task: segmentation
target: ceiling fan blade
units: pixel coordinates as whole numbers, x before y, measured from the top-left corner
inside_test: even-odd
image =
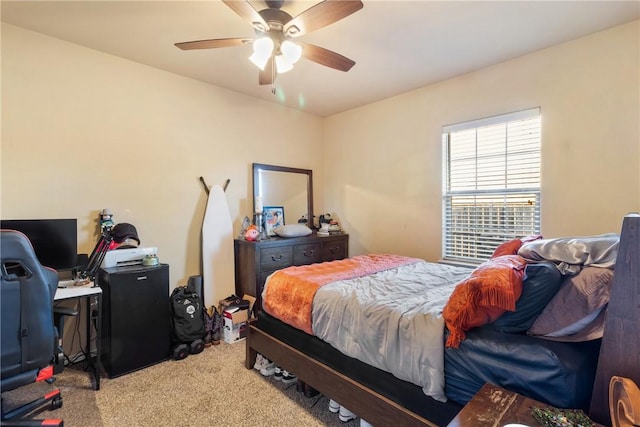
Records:
[[[240,38],[225,38],[221,39],[215,39],[194,41],[175,43],[175,46],[183,50],[204,49],[230,47],[247,44],[252,42],[252,39]]]
[[[346,17],[362,8],[363,4],[361,0],[326,0],[315,5],[301,13],[286,24],[283,30],[286,35],[290,37],[297,37],[329,25]]]
[[[257,31],[264,32],[268,31],[269,27],[265,20],[263,18],[253,7],[248,0],[244,0],[240,1],[236,0],[223,0],[223,2],[237,14],[244,19],[252,24]]]
[[[315,45],[307,44],[296,41],[296,43],[303,47],[302,56],[310,60],[325,66],[344,72],[348,71],[355,65],[355,61],[337,53]]]
[[[260,71],[259,76],[259,85],[268,85],[272,84],[275,80],[277,73],[275,69],[273,56],[271,56],[268,61],[263,70]]]

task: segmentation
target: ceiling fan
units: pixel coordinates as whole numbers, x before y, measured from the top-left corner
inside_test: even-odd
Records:
[[[259,84],[264,85],[273,84],[278,73],[283,73],[292,69],[294,63],[302,56],[312,61],[334,69],[347,72],[355,65],[355,61],[337,53],[318,46],[297,41],[298,37],[329,25],[350,15],[362,8],[363,4],[361,0],[326,0],[316,4],[294,17],[281,9],[284,0],[266,0],[267,9],[257,11],[248,0],[221,0],[230,8],[241,17],[251,23],[256,33],[256,38],[227,38],[191,41],[174,44],[179,48],[185,50],[219,48],[253,44],[254,52],[249,59],[259,68]]]

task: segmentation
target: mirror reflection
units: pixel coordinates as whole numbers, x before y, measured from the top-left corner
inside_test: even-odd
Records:
[[[291,168],[281,166],[258,164],[253,164],[254,186],[254,212],[262,212],[272,207],[283,209],[284,217],[284,224],[295,224],[302,218],[312,218],[312,170]]]
[[[284,220],[285,224],[297,223],[299,218],[306,216],[308,211],[307,188],[307,177],[303,175],[285,172],[262,170],[259,173],[259,193],[262,198],[263,207],[265,210],[269,207],[283,207],[285,215]]]

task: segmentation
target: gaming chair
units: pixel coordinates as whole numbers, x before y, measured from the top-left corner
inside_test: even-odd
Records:
[[[44,425],[63,426],[63,421],[58,419],[18,421],[17,419],[45,405],[49,405],[51,410],[62,407],[62,399],[59,390],[51,391],[35,400],[13,409],[5,408],[5,393],[27,384],[42,381],[52,382],[53,378],[53,363],[57,344],[57,336],[53,315],[53,305],[58,279],[56,271],[42,266],[39,262],[29,239],[22,233],[12,230],[4,230],[0,231],[0,256],[1,278],[0,311],[1,344],[0,351],[0,369],[1,373],[0,390],[2,395],[1,408],[1,425]]]

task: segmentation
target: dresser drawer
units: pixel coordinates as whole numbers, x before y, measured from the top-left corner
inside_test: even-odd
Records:
[[[305,265],[320,262],[322,258],[322,245],[319,243],[309,243],[311,244],[297,245],[293,246],[293,261],[294,265]]]
[[[323,252],[321,261],[327,261],[338,260],[346,258],[347,251],[346,244],[346,240],[337,240],[331,241],[324,242],[323,247]]]
[[[291,246],[280,246],[272,248],[263,248],[260,252],[260,269],[264,271],[278,269],[290,266],[293,262],[293,251]]]

